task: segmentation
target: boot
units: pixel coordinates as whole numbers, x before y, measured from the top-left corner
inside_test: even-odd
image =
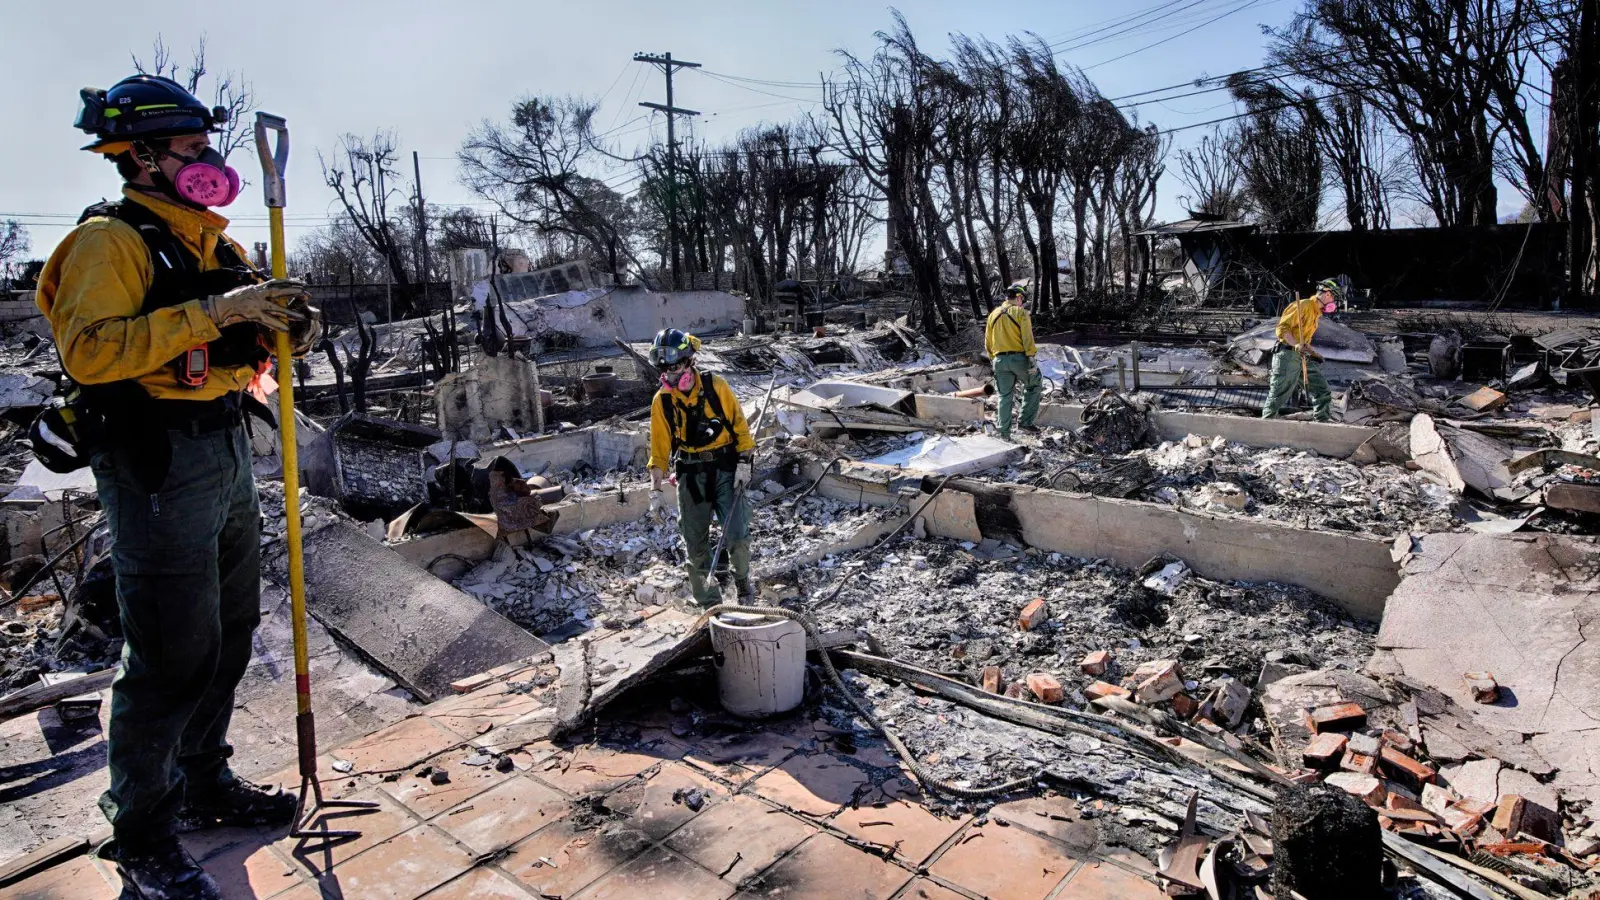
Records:
[[[186,832],[221,827],[283,827],[292,823],[298,804],[297,796],[274,787],[270,789],[251,783],[226,770],[214,784],[203,788],[193,785],[188,787],[184,806],[179,814],[179,831]]]
[[[738,601],[742,605],[753,605],[756,599],[756,595],[752,580],[747,577],[739,580],[736,583]]]
[[[169,835],[148,846],[135,849],[124,849],[113,844],[110,851],[123,882],[122,900],[223,900],[223,896],[216,882],[197,864],[176,835]]]

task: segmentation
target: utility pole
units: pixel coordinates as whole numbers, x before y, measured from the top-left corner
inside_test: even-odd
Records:
[[[666,89],[666,105],[647,102],[638,103],[643,107],[665,112],[667,116],[668,142],[668,180],[667,195],[670,269],[674,289],[680,288],[677,204],[677,148],[675,130],[675,115],[697,116],[699,112],[674,106],[673,75],[677,68],[699,68],[701,64],[673,59],[670,51],[661,56],[645,54],[635,54],[632,60],[658,66],[665,73]]]
[[[428,300],[429,293],[430,271],[427,237],[427,218],[420,174],[419,152],[413,150],[414,179],[416,187],[420,264],[419,281],[422,285],[423,295],[422,314],[426,315],[431,312]]]

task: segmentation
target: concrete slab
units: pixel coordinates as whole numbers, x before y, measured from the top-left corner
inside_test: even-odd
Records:
[[[921,441],[865,461],[878,465],[891,466],[936,476],[973,474],[1002,466],[1019,459],[1025,454],[1021,446],[991,436],[979,434],[954,437],[943,435],[929,435]]]
[[[1220,436],[1229,441],[1260,448],[1287,447],[1299,450],[1310,450],[1326,456],[1341,458],[1347,457],[1366,441],[1379,433],[1379,429],[1362,426],[1187,412],[1166,411],[1155,413],[1154,422],[1163,440],[1180,440],[1191,434],[1207,437]],[[1042,404],[1038,421],[1043,425],[1074,430],[1080,427],[1084,406],[1077,404]]]
[[[449,682],[549,650],[547,645],[465,593],[459,591],[353,527],[340,522],[307,538],[305,570],[308,608],[331,632],[357,647],[388,674],[421,698],[432,699],[450,694]]]
[[[824,409],[850,408],[864,406],[878,407],[908,413],[912,411],[912,392],[873,385],[841,381],[819,381],[804,390],[791,394],[789,400],[801,405]]]
[[[1423,682],[1456,700],[1484,729],[1520,739],[1529,734],[1539,754],[1561,768],[1554,785],[1563,790],[1580,790],[1600,800],[1594,748],[1600,744],[1600,641],[1592,640],[1600,631],[1600,546],[1592,539],[1547,534],[1513,535],[1439,534],[1424,536],[1404,566],[1405,579],[1391,597],[1378,638],[1378,649],[1390,651],[1408,676]],[[1474,703],[1461,676],[1468,671],[1492,671],[1501,686],[1502,700],[1492,705]]]

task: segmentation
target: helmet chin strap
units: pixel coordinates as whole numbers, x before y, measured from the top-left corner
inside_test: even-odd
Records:
[[[159,156],[176,156],[165,150],[160,150],[141,142],[134,142],[132,152],[136,160],[142,165],[154,184],[155,189],[166,199],[178,205],[197,210],[206,210],[205,206],[191,202],[182,197],[171,180],[159,167]]]

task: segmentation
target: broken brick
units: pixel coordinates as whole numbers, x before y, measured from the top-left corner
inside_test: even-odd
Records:
[[[1168,700],[1183,690],[1184,686],[1178,663],[1169,659],[1144,664],[1133,674],[1137,685],[1134,695],[1141,703],[1152,704]]]
[[[1080,663],[1080,668],[1084,675],[1099,676],[1106,672],[1112,660],[1112,653],[1107,650],[1100,650],[1087,654]]]
[[[1434,783],[1428,783],[1423,786],[1421,797],[1421,805],[1426,809],[1442,818],[1446,809],[1459,799],[1458,795],[1448,788],[1442,787]]]
[[[1122,687],[1102,681],[1095,681],[1083,689],[1083,693],[1086,699],[1093,701],[1109,696],[1114,697],[1127,698],[1131,695],[1128,690]]]
[[[1350,794],[1373,806],[1379,805],[1385,797],[1385,792],[1380,780],[1370,775],[1346,771],[1340,771],[1327,776],[1326,783]]]
[[[1302,752],[1302,759],[1305,765],[1314,768],[1333,768],[1343,754],[1347,740],[1344,735],[1332,733],[1316,735]]]
[[[1465,673],[1464,677],[1468,691],[1476,702],[1483,704],[1491,704],[1497,701],[1499,696],[1497,683],[1492,672],[1478,672],[1476,673]]]
[[[1024,631],[1032,630],[1042,623],[1047,617],[1046,601],[1042,598],[1033,598],[1023,609],[1019,617],[1019,628]]]
[[[1004,696],[1014,699],[1021,698],[1023,693],[1026,689],[1024,685],[1020,682],[1012,682],[1006,688],[1004,692]]]
[[[1192,697],[1185,693],[1180,692],[1170,699],[1170,705],[1173,712],[1181,719],[1189,719],[1199,710],[1199,703]]]
[[[995,665],[983,668],[981,676],[981,684],[984,691],[991,693],[1001,693],[1001,669]]]
[[[1347,747],[1340,761],[1340,768],[1344,770],[1369,775],[1376,775],[1377,761],[1375,757],[1354,752]]]
[[[1061,684],[1055,677],[1046,673],[1031,673],[1026,678],[1027,687],[1041,702],[1049,704],[1059,703],[1063,700],[1064,692]]]
[[[1347,702],[1321,707],[1313,710],[1307,715],[1308,727],[1314,733],[1321,733],[1331,731],[1349,731],[1365,726],[1367,719],[1365,710],[1357,704]]]
[[[1492,827],[1509,837],[1525,834],[1540,840],[1555,842],[1559,837],[1559,818],[1555,812],[1533,801],[1518,795],[1508,794],[1501,797],[1493,813]]]
[[[1444,810],[1440,817],[1446,826],[1460,836],[1469,837],[1475,833],[1484,822],[1485,806],[1468,800],[1462,800],[1452,804]]]
[[[1242,721],[1247,710],[1251,695],[1249,688],[1236,679],[1229,678],[1223,681],[1211,699],[1212,706],[1230,728],[1236,728]]]
[[[1413,748],[1414,744],[1409,737],[1391,729],[1385,729],[1381,736],[1381,741],[1386,744],[1400,751],[1409,753]]]
[[[1419,787],[1434,781],[1437,774],[1435,770],[1390,746],[1383,746],[1380,757],[1385,770],[1394,777],[1403,782]]]
[[[1349,736],[1349,748],[1352,752],[1375,757],[1379,754],[1381,745],[1378,739],[1360,732],[1352,732]]]

